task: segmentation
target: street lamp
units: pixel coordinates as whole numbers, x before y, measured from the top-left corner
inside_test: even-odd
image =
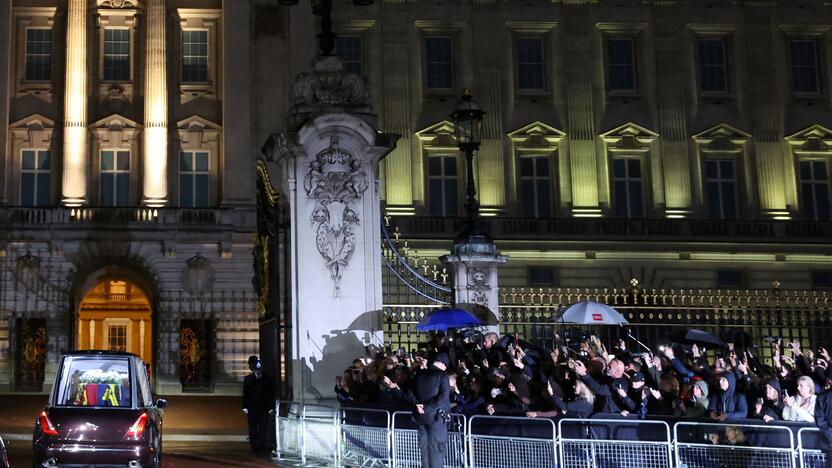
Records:
[[[466,217],[461,230],[454,242],[454,247],[457,253],[495,253],[496,249],[486,227],[479,218],[479,203],[476,198],[476,189],[474,181],[473,164],[474,152],[479,149],[481,141],[482,120],[485,113],[473,99],[469,89],[465,89],[461,98],[457,103],[450,117],[454,124],[458,148],[463,152],[466,158],[466,171],[467,179],[465,209]]]
[[[333,50],[335,46],[335,40],[336,34],[332,32],[332,20],[331,16],[333,0],[311,0],[312,11],[315,16],[321,17],[321,32],[317,35],[319,47],[322,55],[327,56],[333,55]],[[375,0],[353,0],[353,4],[357,6],[368,6],[373,4]],[[297,5],[300,0],[278,0],[279,5],[290,6]]]

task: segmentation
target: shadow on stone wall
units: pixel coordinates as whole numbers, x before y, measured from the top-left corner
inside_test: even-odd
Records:
[[[382,310],[365,312],[350,323],[346,329],[331,330],[329,335],[320,337],[306,336],[302,339],[308,340],[307,346],[317,350],[323,355],[320,359],[314,358],[297,361],[293,364],[299,367],[303,375],[304,389],[294,394],[305,399],[334,399],[335,376],[343,374],[344,370],[351,366],[353,361],[357,358],[374,355],[384,347],[377,334],[381,331],[382,321]]]

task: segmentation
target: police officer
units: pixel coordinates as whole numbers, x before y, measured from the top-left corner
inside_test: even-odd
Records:
[[[413,413],[414,420],[418,426],[418,433],[422,464],[425,468],[443,468],[447,446],[448,434],[448,421],[450,417],[450,390],[449,379],[445,372],[449,364],[449,356],[444,353],[439,353],[435,356],[432,366],[416,374],[412,383],[410,400],[415,406]]]
[[[249,442],[254,453],[262,453],[267,450],[268,416],[273,412],[274,400],[273,385],[269,376],[264,375],[261,362],[258,357],[253,355],[249,357],[248,364],[252,373],[245,377],[243,389],[243,412],[248,416]]]

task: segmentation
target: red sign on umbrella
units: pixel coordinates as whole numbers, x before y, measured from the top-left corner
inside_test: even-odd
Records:
[[[602,314],[598,314],[596,313],[592,314],[593,321],[602,321],[603,319]]]

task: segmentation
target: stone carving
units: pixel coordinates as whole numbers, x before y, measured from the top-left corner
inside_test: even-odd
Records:
[[[27,288],[32,291],[38,291],[40,288],[41,282],[40,278],[41,262],[39,258],[28,253],[18,258],[15,267],[15,275],[18,282]]]
[[[318,154],[310,164],[309,171],[304,180],[304,187],[308,196],[317,200],[310,221],[316,229],[316,248],[325,260],[335,287],[335,295],[339,294],[339,285],[343,270],[355,248],[355,234],[352,227],[361,223],[358,213],[349,206],[352,202],[361,198],[368,185],[366,176],[362,170],[361,161],[339,147],[338,138],[333,136],[330,140],[330,146]]]
[[[98,7],[103,8],[138,8],[139,4],[138,0],[97,0]]]
[[[482,306],[488,308],[488,293],[491,288],[487,281],[487,270],[480,268],[469,268],[467,271],[468,280],[467,284],[472,302]]]
[[[294,84],[294,98],[295,104],[313,104],[322,103],[333,106],[365,104],[369,97],[368,89],[363,78],[357,73],[343,71],[340,62],[336,62],[336,58],[332,57],[330,61],[323,61],[316,63],[316,70],[312,73],[303,73],[299,75]]]
[[[184,290],[194,296],[201,296],[209,292],[213,289],[215,279],[214,272],[209,260],[199,255],[197,255],[187,260],[186,265],[181,274],[181,283]]]

